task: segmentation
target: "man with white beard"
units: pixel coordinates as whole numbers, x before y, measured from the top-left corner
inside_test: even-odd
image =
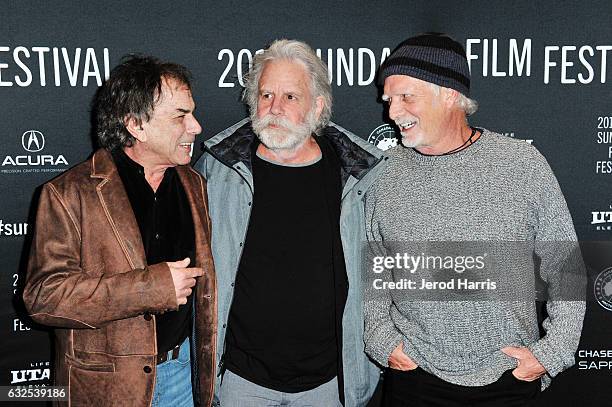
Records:
[[[245,119],[206,141],[204,154],[194,167],[208,179],[208,193],[213,234],[212,240],[213,256],[218,276],[218,329],[217,340],[218,376],[215,401],[220,406],[366,406],[378,382],[379,372],[363,352],[363,318],[360,268],[362,243],[365,239],[363,196],[384,165],[382,153],[367,142],[336,125],[328,125],[331,114],[332,99],[327,68],[308,45],[297,41],[279,40],[254,58],[252,69],[247,75],[244,99],[250,109],[250,119]]]

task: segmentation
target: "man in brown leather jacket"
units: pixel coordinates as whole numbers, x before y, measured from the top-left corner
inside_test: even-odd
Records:
[[[216,286],[210,247],[210,226],[206,198],[206,184],[202,177],[189,167],[192,144],[202,129],[193,115],[194,106],[188,71],[180,65],[160,62],[156,58],[131,56],[115,68],[96,99],[97,136],[101,147],[91,158],[44,185],[41,194],[24,295],[25,303],[34,321],[56,328],[55,384],[68,387],[69,405],[116,406],[171,406],[210,405],[214,381],[216,322]]]

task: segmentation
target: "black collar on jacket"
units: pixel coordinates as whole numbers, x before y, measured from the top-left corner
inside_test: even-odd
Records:
[[[343,186],[350,175],[359,180],[374,166],[379,159],[365,150],[355,143],[345,134],[336,128],[331,126],[327,126],[321,130],[319,135],[330,143],[340,163],[342,184]],[[235,132],[209,148],[211,154],[232,168],[236,163],[241,162],[252,172],[251,160],[253,152],[259,142],[251,127],[251,122],[247,122],[242,127],[238,128]]]

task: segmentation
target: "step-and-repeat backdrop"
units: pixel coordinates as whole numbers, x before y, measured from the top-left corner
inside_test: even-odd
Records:
[[[548,158],[566,196],[589,268],[588,308],[576,366],[558,377],[540,399],[543,406],[596,406],[612,404],[612,252],[608,243],[612,240],[612,4],[609,0],[571,1],[420,1],[412,0],[283,2],[268,0],[255,2],[233,1],[71,2],[9,1],[0,4],[0,385],[46,385],[52,380],[51,350],[53,345],[51,332],[33,324],[24,312],[19,296],[27,259],[37,191],[41,184],[88,157],[92,153],[91,102],[96,91],[123,55],[134,52],[150,54],[187,65],[195,75],[194,96],[204,139],[240,120],[247,113],[240,101],[242,78],[256,52],[278,37],[306,40],[328,65],[335,98],[333,120],[384,149],[395,129],[388,125],[374,80],[377,68],[399,42],[412,35],[429,31],[446,32],[465,45],[472,75],[472,94],[482,106],[470,122],[533,144]]]

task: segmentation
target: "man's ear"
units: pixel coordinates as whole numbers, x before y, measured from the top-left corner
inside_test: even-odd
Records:
[[[454,89],[448,88],[443,88],[444,94],[443,100],[445,105],[447,108],[451,108],[456,102],[459,97],[459,92]]]
[[[146,141],[146,134],[142,126],[142,122],[135,117],[130,115],[124,118],[124,124],[129,133],[135,138],[139,141],[143,142]]]

